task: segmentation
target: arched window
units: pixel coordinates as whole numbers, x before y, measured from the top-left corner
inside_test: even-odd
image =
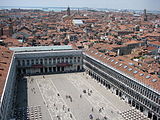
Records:
[[[57,58],[57,63],[60,63],[60,58]]]
[[[21,65],[20,62],[20,60],[17,61],[19,66]]]
[[[40,59],[40,64],[43,64],[43,59]]]
[[[45,57],[45,64],[47,64],[47,59]]]
[[[22,65],[25,66],[25,60],[22,60]]]
[[[29,60],[27,60],[27,65],[29,65]]]
[[[51,64],[51,58],[49,58],[49,64]]]
[[[36,59],[36,64],[38,64],[38,59]]]

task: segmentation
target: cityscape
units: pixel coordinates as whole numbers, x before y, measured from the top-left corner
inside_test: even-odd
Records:
[[[0,6],[0,120],[160,120],[160,9],[155,8],[151,9],[145,5],[140,9],[135,7],[131,8],[127,7],[126,8],[114,6],[106,7],[97,3],[97,7],[88,5],[78,7],[73,4],[64,7],[58,6],[47,7],[46,4],[35,7],[27,3],[20,6],[15,4],[11,5],[3,1],[4,6]]]

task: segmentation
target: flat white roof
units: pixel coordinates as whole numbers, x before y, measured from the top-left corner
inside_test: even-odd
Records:
[[[83,21],[78,19],[73,19],[73,24],[78,25],[82,25],[83,23]]]
[[[26,52],[41,51],[52,51],[67,50],[72,50],[73,49],[71,45],[63,45],[59,46],[41,46],[27,47],[14,47],[8,48],[11,50],[17,52]]]

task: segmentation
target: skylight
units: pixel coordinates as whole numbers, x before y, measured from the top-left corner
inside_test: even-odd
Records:
[[[135,74],[139,72],[135,70],[133,73]]]
[[[113,59],[110,61],[113,62],[115,60]]]
[[[119,64],[119,66],[122,66],[122,64]]]
[[[152,76],[147,75],[146,77],[147,79],[151,77]]]
[[[127,69],[130,71],[132,71],[132,68]]]
[[[124,67],[125,68],[127,68],[126,64]]]
[[[129,63],[129,65],[133,66],[134,64],[133,63]]]
[[[140,76],[143,76],[145,74],[141,73],[140,72]]]
[[[156,82],[158,80],[156,79],[152,79],[152,82]]]

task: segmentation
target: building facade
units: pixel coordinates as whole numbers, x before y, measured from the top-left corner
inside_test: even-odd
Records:
[[[60,73],[71,72],[76,72],[85,70],[86,73],[96,80],[102,84],[108,89],[118,96],[123,100],[129,104],[142,112],[147,116],[153,120],[160,120],[160,94],[158,90],[153,89],[142,82],[138,81],[136,78],[132,77],[128,74],[119,70],[107,63],[102,61],[91,55],[81,50],[75,50],[70,46],[50,47],[41,47],[32,47],[26,48],[22,47],[10,49],[14,52],[11,62],[6,80],[4,89],[1,97],[0,110],[0,120],[8,120],[9,118],[13,118],[13,112],[15,92],[15,88],[14,88],[16,81],[16,75],[25,75],[48,74]],[[141,77],[145,77],[145,81],[151,77],[143,74],[126,66],[124,66],[120,63],[115,61],[116,60],[109,58],[105,58],[113,64],[128,70],[129,71],[133,71],[133,74],[137,74]],[[152,79],[152,83],[158,81],[157,79]],[[101,54],[100,57],[104,57]]]
[[[50,51],[34,52],[30,52],[24,53],[26,52],[20,53],[15,53],[15,56],[17,60],[17,64],[16,62],[18,73],[23,74],[31,75],[34,74],[47,74],[63,72],[68,72],[81,71],[83,70],[82,65],[83,62],[82,57],[82,51],[80,50],[66,50],[62,51]]]
[[[112,93],[116,94],[117,95],[123,100],[127,102],[129,104],[136,108],[142,112],[147,116],[153,120],[160,120],[160,93],[154,90],[149,87],[126,74],[103,62],[98,60],[86,53],[84,53],[83,60],[85,72],[92,77],[112,91]],[[136,75],[137,72],[138,71],[134,71]],[[112,62],[115,62],[113,61],[115,60],[111,59]],[[113,63],[116,64],[118,64],[118,62]],[[119,64],[119,66],[122,66],[122,64]],[[143,77],[143,74],[139,74],[142,75]]]
[[[0,120],[10,120],[8,119],[13,117],[14,102],[15,98],[15,91],[16,75],[16,61],[14,56],[13,54],[11,61],[8,72],[5,83],[2,95],[0,99]]]
[[[74,72],[83,71],[83,61],[82,50],[75,50],[70,46],[52,46],[50,47],[42,46],[40,47],[26,47],[9,48],[14,52],[11,61],[10,65],[3,90],[0,103],[0,120],[8,120],[12,118],[14,118],[14,111],[16,96],[16,77],[21,77],[24,75],[31,75],[48,74],[61,73],[70,72]]]

